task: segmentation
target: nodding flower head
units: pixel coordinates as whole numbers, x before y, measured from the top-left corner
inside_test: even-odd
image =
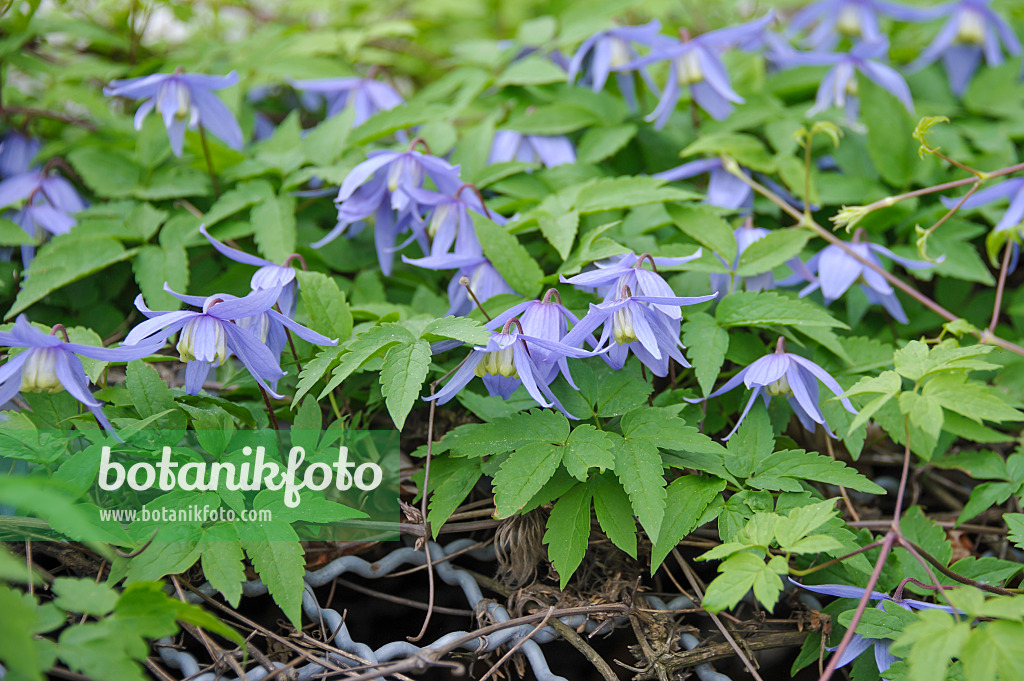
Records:
[[[160,114],[167,130],[172,151],[178,156],[182,154],[185,130],[201,126],[220,139],[231,148],[240,149],[243,143],[242,132],[234,116],[213,92],[238,83],[237,73],[232,72],[224,77],[183,73],[180,69],[171,74],[158,74],[132,79],[112,81],[104,90],[106,95],[145,100],[139,107],[135,116],[135,126],[138,131],[147,117],[154,109]]]
[[[845,392],[835,379],[818,365],[800,356],[786,352],[784,338],[780,337],[774,353],[762,357],[739,372],[718,390],[711,393],[706,399],[712,399],[743,384],[753,391],[733,430],[722,439],[727,441],[737,430],[760,394],[767,406],[772,397],[783,397],[788,401],[804,427],[813,432],[816,424],[822,424],[829,436],[835,438],[820,410],[818,383],[819,379],[837,397]],[[851,413],[857,413],[847,398],[840,398],[841,404]],[[688,402],[695,403],[703,400],[687,398]]]
[[[0,332],[0,346],[23,349],[16,354],[11,354],[4,365],[0,367],[0,405],[5,404],[19,392],[41,392],[56,393],[65,390],[91,411],[104,430],[114,431],[102,410],[103,403],[93,397],[89,389],[89,379],[78,356],[109,362],[124,362],[143,358],[157,351],[161,343],[148,342],[134,347],[106,348],[70,343],[64,326],[58,324],[47,334],[32,326],[25,315],[20,315],[9,332]]]
[[[428,400],[437,400],[438,404],[443,404],[450,400],[475,377],[480,377],[489,393],[508,399],[521,384],[539,405],[546,407],[554,406],[571,418],[577,418],[566,411],[549,387],[557,372],[549,372],[549,365],[557,364],[569,385],[575,387],[565,361],[566,357],[583,358],[592,356],[597,353],[582,350],[563,343],[524,334],[519,319],[511,317],[497,330],[493,330],[487,345],[474,347],[444,387]],[[537,350],[543,350],[547,353],[544,359],[538,356]]]
[[[211,236],[206,229],[205,225],[201,225],[199,231],[219,253],[234,261],[259,268],[250,279],[251,290],[256,291],[280,287],[281,291],[277,304],[282,314],[290,318],[294,317],[296,296],[298,286],[295,271],[290,262],[297,259],[305,270],[305,260],[298,254],[291,255],[281,265],[230,247]]]

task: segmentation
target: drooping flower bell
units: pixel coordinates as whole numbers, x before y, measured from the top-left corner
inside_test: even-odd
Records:
[[[815,105],[807,112],[812,116],[833,107],[845,110],[847,121],[857,121],[859,114],[859,100],[857,96],[857,71],[897,98],[912,113],[914,109],[910,89],[903,77],[896,70],[878,60],[888,57],[888,41],[883,38],[873,42],[858,42],[847,53],[809,52],[793,52],[777,55],[775,61],[782,69],[798,66],[814,66],[833,65],[832,69],[823,77],[817,92]]]
[[[42,145],[38,139],[32,138],[13,130],[5,133],[0,140],[0,178],[4,179],[27,172],[31,166],[31,162],[38,153]]]
[[[141,295],[136,298],[135,305],[148,319],[132,329],[125,340],[128,345],[157,342],[162,345],[171,335],[180,331],[177,348],[181,361],[186,362],[186,392],[191,395],[198,394],[211,368],[222,365],[231,353],[238,358],[263,390],[276,398],[282,398],[268,383],[275,383],[284,375],[277,358],[267,344],[272,324],[289,329],[301,338],[315,344],[332,346],[337,344],[337,339],[330,339],[301,325],[273,309],[281,294],[281,286],[255,291],[242,298],[226,294],[217,294],[207,297],[189,296],[176,293],[165,284],[164,290],[190,305],[200,307],[202,311],[153,311],[147,307]]]
[[[49,165],[41,169],[30,169],[0,181],[0,207],[6,207],[24,201],[20,207],[9,218],[33,238],[38,238],[45,233],[54,235],[65,234],[77,224],[74,214],[84,209],[87,205],[67,179],[51,173]],[[34,246],[22,246],[23,263],[28,267],[34,255]]]
[[[498,130],[494,136],[487,163],[492,164],[513,161],[528,163],[538,162],[548,168],[576,162],[575,148],[567,137],[559,135],[544,136],[540,135],[529,135],[510,130]]]
[[[443,404],[450,400],[475,377],[481,378],[490,395],[498,395],[507,400],[520,385],[524,386],[530,396],[543,407],[555,406],[569,418],[576,418],[566,410],[548,387],[556,374],[549,371],[549,365],[557,358],[573,357],[580,358],[590,357],[597,353],[582,350],[562,343],[524,334],[520,322],[513,318],[505,322],[500,331],[492,331],[492,335],[486,345],[475,347],[441,390],[426,400],[437,400],[437,404]],[[559,364],[563,369],[562,373],[571,386],[575,387],[564,361]],[[547,354],[543,361],[536,353],[542,348]]]
[[[989,66],[998,66],[1004,62],[1003,50],[1014,56],[1020,55],[1022,51],[1021,43],[1008,23],[990,8],[990,0],[959,0],[930,8],[931,16],[949,16],[948,20],[929,46],[906,69],[912,73],[929,65],[941,58],[947,74],[950,87],[955,95],[962,96],[966,90],[983,57]]]
[[[419,152],[414,148],[423,141],[418,138],[411,143],[408,151],[402,152],[380,150],[368,152],[368,159],[354,168],[344,180],[335,201],[338,208],[338,223],[324,238],[312,244],[312,248],[320,248],[344,233],[350,225],[374,216],[375,241],[380,267],[385,275],[390,275],[398,235],[411,229],[426,253],[429,249],[428,237],[421,224],[420,214],[422,209],[409,190],[422,188],[425,178],[429,178],[440,193],[453,195],[462,183],[459,177],[459,169],[443,159]]]
[[[568,332],[570,324],[575,325],[579,323],[579,319],[562,304],[560,294],[554,288],[548,290],[540,300],[527,301],[516,305],[495,317],[486,326],[493,331],[501,327],[513,318],[517,318],[525,335],[550,341],[561,342]],[[532,348],[532,356],[536,363],[548,366],[548,382],[553,379],[565,358],[540,347]],[[596,342],[589,338],[592,347],[596,347]],[[568,368],[564,367],[563,372],[568,374]]]
[[[878,22],[881,16],[887,16],[903,21],[921,21],[932,17],[933,13],[925,9],[877,0],[818,0],[799,10],[787,24],[786,35],[790,37],[813,26],[805,42],[808,47],[815,50],[833,50],[842,37],[871,42],[884,38]]]
[[[451,195],[420,189],[413,188],[408,191],[417,204],[430,212],[425,217],[426,233],[430,240],[429,254],[424,258],[412,259],[403,255],[402,260],[407,263],[419,266],[429,266],[433,262],[430,258],[444,256],[450,252],[457,256],[481,256],[483,251],[476,234],[471,212],[487,217],[499,225],[504,225],[507,221],[503,216],[493,213],[487,208],[479,191],[475,186],[467,183],[462,185]]]
[[[835,667],[837,669],[847,665],[869,649],[873,649],[876,666],[879,672],[885,672],[899,659],[889,651],[892,639],[873,639],[855,633]],[[876,608],[883,609],[883,603],[893,603],[906,610],[936,609],[952,614],[957,611],[950,607],[901,597],[906,582],[914,581],[908,578],[902,581],[892,596],[882,592],[871,591],[869,599],[876,602]],[[805,585],[790,579],[792,583],[803,589],[820,594],[859,600],[864,596],[866,589],[853,586],[833,584],[817,585]],[[835,647],[827,650],[834,651]]]
[[[290,318],[294,317],[296,297],[298,286],[294,268],[289,265],[293,259],[297,259],[305,266],[302,256],[295,254],[286,259],[284,265],[278,265],[272,262],[230,247],[211,236],[206,229],[205,225],[201,225],[199,231],[219,253],[234,261],[259,268],[253,275],[250,282],[252,291],[281,287],[281,296],[276,302],[281,313]]]
[[[650,54],[631,63],[626,67],[634,69],[660,61],[669,60],[669,75],[657,107],[646,119],[654,122],[655,130],[664,127],[675,108],[684,87],[689,87],[693,100],[713,118],[720,120],[727,118],[732,111],[734,103],[744,103],[743,99],[732,88],[728,73],[719,55],[731,47],[748,42],[762,32],[774,20],[774,15],[770,13],[761,18],[738,26],[711,31],[691,39],[687,33],[682,33],[683,40],[663,43],[653,46]]]
[[[69,342],[63,325],[56,325],[48,335],[33,327],[25,315],[19,315],[10,332],[0,332],[0,346],[25,349],[15,355],[10,356],[0,368],[0,405],[6,403],[19,392],[44,392],[55,393],[64,390],[90,410],[103,429],[113,432],[112,426],[102,411],[103,403],[92,396],[89,387],[89,380],[78,355],[107,362],[125,362],[140,359],[156,352],[162,344],[150,341],[131,347],[103,348]],[[63,333],[63,340],[57,336]]]
[[[628,287],[634,296],[673,297],[674,293],[669,285],[659,273],[658,268],[676,267],[700,258],[703,250],[699,248],[693,255],[680,257],[653,257],[647,253],[639,256],[633,253],[624,254],[593,263],[595,269],[568,278],[560,277],[561,281],[583,289],[594,289],[606,302],[619,298],[624,287]],[[678,305],[658,305],[654,306],[675,320],[682,316]],[[645,261],[651,265],[650,271],[642,266]]]
[[[601,92],[611,72],[615,74],[618,88],[631,111],[635,111],[637,106],[634,76],[630,64],[640,58],[634,44],[650,46],[671,42],[670,38],[660,34],[661,25],[659,21],[654,20],[642,26],[618,26],[595,34],[588,38],[580,45],[569,66],[568,81],[573,84],[582,72],[581,83],[596,92]],[[653,92],[659,91],[644,68],[640,67],[635,69]]]
[[[113,81],[104,90],[105,95],[146,100],[138,108],[134,120],[136,130],[140,130],[146,117],[155,109],[162,117],[167,131],[172,151],[177,156],[181,156],[186,129],[196,129],[201,126],[233,149],[241,149],[243,143],[242,132],[234,116],[213,92],[238,83],[237,73],[233,71],[225,76],[217,76],[184,73],[179,69],[171,74],[158,74],[137,78]]]
[[[403,97],[390,84],[370,78],[349,77],[326,79],[292,81],[291,85],[302,92],[325,97],[327,104],[326,116],[330,118],[349,108],[354,109],[353,127],[360,125],[378,112],[392,109],[404,103]]]
[[[812,282],[800,292],[801,298],[820,288],[826,305],[842,296],[853,284],[858,283],[870,302],[882,305],[894,319],[905,324],[908,320],[892,287],[881,274],[855,258],[839,245],[830,244],[813,256],[806,264],[806,272],[814,275]],[[934,263],[912,260],[898,256],[883,246],[866,241],[866,231],[858,228],[851,243],[844,244],[862,258],[882,268],[877,255],[882,255],[910,269],[922,269],[934,267]],[[937,261],[944,261],[944,256]]]
[[[784,338],[780,336],[774,353],[762,357],[740,371],[722,386],[703,399],[713,399],[743,384],[753,391],[734,428],[722,440],[727,441],[735,433],[750,410],[758,396],[762,397],[767,407],[772,397],[783,397],[787,400],[803,426],[813,433],[816,424],[821,424],[832,438],[836,437],[827,424],[819,406],[819,380],[837,397],[843,394],[844,390],[833,377],[818,365],[798,355],[786,352]],[[852,414],[858,413],[847,398],[840,397],[840,403]],[[699,403],[702,399],[686,398],[689,403]]]

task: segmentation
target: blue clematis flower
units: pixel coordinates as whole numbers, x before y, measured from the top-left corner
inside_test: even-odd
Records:
[[[787,25],[786,35],[790,37],[814,25],[806,40],[806,45],[815,50],[833,50],[838,44],[841,37],[872,42],[883,39],[879,24],[879,17],[887,16],[903,21],[923,21],[934,15],[932,11],[878,0],[817,0],[797,12]]]
[[[106,95],[145,100],[137,110],[134,121],[136,130],[141,129],[143,121],[155,109],[163,118],[172,150],[176,156],[181,156],[186,128],[195,129],[200,125],[233,149],[241,149],[243,142],[242,133],[237,121],[228,109],[213,92],[238,83],[237,73],[233,71],[225,76],[217,76],[183,73],[180,69],[171,74],[158,74],[130,79],[113,81],[103,90]]]
[[[31,162],[38,153],[41,147],[41,141],[28,137],[16,131],[9,131],[0,138],[0,178],[7,178],[27,172],[31,166]]]
[[[594,289],[607,302],[618,298],[623,288],[629,288],[634,295],[662,297],[673,297],[674,293],[671,288],[658,272],[657,268],[676,267],[701,257],[703,249],[698,249],[693,255],[681,257],[653,257],[647,253],[639,256],[633,253],[624,254],[593,263],[595,269],[569,278],[560,277],[561,281],[585,290]],[[682,317],[676,305],[657,306],[661,311],[675,319]],[[652,271],[641,267],[645,261],[652,265]]]
[[[63,325],[54,326],[49,335],[33,327],[25,315],[19,315],[10,332],[0,332],[0,346],[25,349],[10,357],[0,369],[0,405],[6,403],[19,392],[58,392],[65,390],[86,407],[106,431],[114,432],[112,427],[102,410],[103,403],[93,397],[89,389],[89,381],[78,355],[102,361],[125,362],[140,359],[156,352],[163,343],[146,342],[136,346],[112,348],[96,347],[68,342]],[[64,341],[57,337],[58,332],[64,332]]]
[[[900,659],[889,652],[892,641],[888,639],[874,639],[865,637],[859,634],[854,634],[842,656],[836,665],[837,669],[847,665],[869,649],[873,649],[876,665],[879,672],[884,672]],[[907,610],[934,609],[945,611],[951,614],[955,612],[953,608],[912,599],[902,599],[902,585],[896,589],[896,595],[892,596],[882,592],[870,591],[870,600],[877,602],[875,608],[883,609],[883,603],[888,602],[893,603]],[[805,585],[790,579],[791,583],[803,589],[820,594],[859,600],[864,596],[865,589],[853,586],[829,584],[823,585]],[[835,647],[828,650],[834,651]]]
[[[998,184],[975,193],[962,204],[961,209],[966,210],[974,209],[994,201],[1000,200],[1005,198],[1009,199],[1009,207],[994,228],[993,233],[1013,239],[1010,262],[1007,272],[1013,272],[1018,265],[1020,248],[1021,225],[1024,220],[1024,178],[1014,178],[1002,181]],[[948,197],[939,197],[946,207],[951,209],[959,203],[960,199]]]
[[[538,162],[547,167],[552,167],[576,162],[575,148],[570,140],[564,136],[525,135],[511,130],[500,130],[495,133],[487,162],[491,164],[513,161],[528,163]]]
[[[276,303],[281,313],[290,318],[294,317],[296,297],[298,286],[294,269],[290,265],[291,259],[298,259],[302,262],[302,257],[296,253],[290,256],[283,265],[278,265],[272,262],[230,247],[214,238],[207,232],[205,225],[201,225],[199,231],[211,244],[216,250],[233,261],[260,268],[253,274],[250,284],[253,291],[257,291],[272,288],[281,288],[281,294]]]
[[[661,25],[659,21],[654,20],[642,26],[619,26],[599,32],[588,38],[580,46],[569,65],[568,81],[573,84],[582,72],[581,83],[598,93],[602,90],[611,72],[615,74],[618,88],[632,112],[636,110],[637,102],[634,78],[629,64],[640,58],[633,44],[649,46],[670,43],[671,39],[660,34]],[[644,67],[634,69],[647,84],[651,91],[657,93],[657,89]]]
[[[655,129],[661,129],[666,123],[680,97],[682,88],[688,86],[694,101],[713,118],[720,120],[727,118],[733,109],[733,103],[744,103],[743,99],[732,88],[727,70],[718,54],[738,44],[748,43],[763,32],[775,16],[770,13],[759,19],[739,26],[712,31],[693,38],[655,45],[647,56],[628,64],[627,68],[636,69],[651,63],[666,60],[670,62],[668,80],[656,108],[646,119],[655,123]]]
[[[817,92],[815,105],[807,112],[810,117],[830,108],[844,108],[848,121],[856,121],[859,115],[859,101],[857,97],[857,71],[897,98],[909,111],[913,112],[913,103],[909,87],[901,75],[891,67],[877,60],[887,57],[888,41],[882,39],[875,42],[860,42],[853,46],[848,53],[791,52],[784,54],[776,54],[775,61],[781,67],[833,65],[833,67],[823,78]]]
[[[269,386],[285,375],[274,353],[267,344],[274,328],[289,329],[301,338],[315,344],[332,346],[337,344],[337,339],[329,339],[295,322],[272,308],[281,295],[281,286],[255,291],[242,298],[226,294],[217,294],[207,297],[189,296],[176,293],[165,284],[164,290],[190,305],[200,307],[202,311],[153,311],[147,307],[141,295],[136,298],[135,305],[148,319],[134,328],[125,339],[125,344],[164,342],[173,334],[180,331],[177,347],[181,361],[186,363],[186,392],[191,395],[198,394],[211,368],[223,364],[230,353],[236,355],[262,389],[277,399],[282,397]]]
[[[736,424],[723,441],[729,440],[739,427],[759,394],[767,407],[772,397],[782,396],[786,398],[802,425],[813,433],[816,424],[821,424],[832,438],[836,437],[827,424],[818,404],[818,379],[838,397],[845,392],[836,380],[818,365],[798,355],[786,352],[784,338],[779,337],[775,352],[757,360],[739,372],[722,386],[703,399],[712,399],[737,387],[742,383],[753,391]],[[840,398],[842,405],[852,414],[858,413],[848,399]],[[699,403],[702,399],[686,398],[689,403]]]
[[[292,86],[303,92],[325,97],[327,104],[327,118],[333,117],[350,107],[354,110],[353,128],[360,125],[378,112],[392,109],[404,103],[403,97],[390,84],[369,78],[348,77],[342,78],[292,81]]]
[[[494,318],[486,327],[493,330],[500,328],[513,318],[519,319],[523,334],[550,341],[561,342],[568,332],[570,324],[574,326],[579,323],[579,319],[563,305],[558,291],[552,288],[548,290],[540,300],[527,301],[514,306]],[[537,363],[548,368],[547,384],[553,379],[560,368],[568,376],[568,368],[565,364],[565,357],[541,347],[532,348],[532,357]],[[592,348],[598,344],[592,338],[588,338]]]
[[[949,16],[948,20],[932,42],[908,67],[909,73],[919,70],[942,58],[951,89],[955,95],[962,96],[966,90],[983,57],[989,66],[996,66],[1004,62],[1003,50],[1016,57],[1022,53],[1021,44],[1011,27],[989,7],[991,0],[960,0],[931,8],[931,16]]]
[[[458,256],[479,256],[484,253],[477,237],[470,212],[485,216],[501,226],[508,221],[502,216],[491,212],[486,206],[479,191],[472,184],[464,184],[452,195],[444,194],[423,189],[410,188],[409,193],[419,206],[429,211],[425,218],[427,236],[432,240],[428,257],[442,256],[450,252]],[[402,260],[409,264],[418,265],[425,259],[411,259],[403,255]]]
[[[905,324],[908,320],[892,287],[879,273],[854,258],[838,245],[830,244],[812,257],[806,264],[807,271],[815,275],[810,284],[800,292],[801,298],[820,288],[826,305],[842,296],[854,283],[859,283],[870,303],[882,305],[894,319]],[[866,232],[862,229],[857,229],[852,242],[845,245],[863,258],[881,267],[877,255],[882,255],[910,269],[922,269],[936,266],[932,263],[902,258],[883,246],[865,241]],[[944,261],[944,256],[937,261]]]
[[[69,181],[59,176],[50,174],[46,169],[33,169],[12,176],[0,182],[0,208],[24,201],[23,205],[9,217],[33,238],[39,238],[44,232],[55,235],[67,233],[77,224],[72,215],[84,209],[87,205]],[[31,263],[35,250],[32,245],[22,246],[23,263],[26,267]]]
[[[439,192],[453,195],[462,183],[459,177],[459,169],[446,161],[411,148],[404,152],[378,150],[369,152],[367,160],[357,166],[346,176],[335,201],[338,207],[338,223],[326,236],[313,244],[312,248],[319,248],[343,234],[350,225],[375,215],[375,240],[379,264],[385,276],[391,273],[394,251],[402,246],[395,246],[398,235],[411,229],[425,252],[429,250],[428,238],[421,224],[420,214],[422,209],[409,190],[422,188],[425,177],[429,177]],[[419,140],[414,140],[411,147],[415,147]]]
[[[475,377],[481,377],[490,395],[498,395],[507,400],[521,384],[531,397],[544,408],[554,406],[570,418],[577,418],[565,410],[548,386],[556,374],[548,369],[552,362],[561,359],[562,373],[571,386],[576,387],[568,371],[564,357],[585,358],[597,353],[582,350],[562,343],[524,334],[518,319],[512,318],[505,322],[500,331],[492,331],[492,335],[486,346],[476,346],[443,388],[427,400],[437,400],[438,404],[443,404],[451,399]],[[538,353],[540,349],[546,351],[543,360]]]

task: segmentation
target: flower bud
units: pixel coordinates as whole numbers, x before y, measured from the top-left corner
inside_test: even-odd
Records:
[[[58,350],[54,348],[32,348],[25,350],[28,356],[22,370],[20,392],[42,392],[57,393],[64,389],[56,374],[55,365]]]

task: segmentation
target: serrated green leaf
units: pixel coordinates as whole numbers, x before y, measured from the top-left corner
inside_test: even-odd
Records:
[[[135,255],[135,250],[127,250],[115,239],[106,236],[89,234],[77,229],[66,234],[57,236],[40,248],[29,268],[27,276],[21,286],[14,304],[5,317],[9,319],[56,290]]]
[[[614,155],[629,143],[637,133],[637,126],[630,124],[611,127],[594,127],[589,129],[583,134],[577,147],[577,158],[579,162],[595,164]]]
[[[616,444],[611,435],[588,424],[581,424],[572,430],[563,450],[561,460],[567,471],[574,477],[582,482],[587,480],[589,469],[596,467],[601,471],[614,469],[615,461],[613,450]]]
[[[549,516],[543,542],[548,545],[548,554],[560,577],[560,588],[564,589],[571,577],[582,561],[586,551],[590,534],[591,506],[591,489],[585,485],[575,485],[556,502]]]
[[[984,420],[999,422],[1024,420],[1024,413],[1008,405],[998,390],[983,383],[968,380],[965,375],[943,374],[932,377],[925,385],[921,395],[938,403],[943,408],[961,415],[977,422]]]
[[[468,344],[485,345],[490,338],[491,334],[481,323],[466,317],[454,317],[450,316],[435,320],[427,324],[421,333],[421,337],[431,341],[442,339],[449,339],[458,340]]]
[[[274,197],[273,187],[265,180],[253,180],[240,183],[231,189],[224,192],[203,216],[203,223],[208,228],[237,213],[247,208]]]
[[[203,529],[203,534],[197,546],[200,552],[203,574],[210,583],[233,607],[237,607],[242,594],[242,582],[246,581],[243,551],[236,528],[231,523],[219,523]]]
[[[267,586],[271,595],[293,626],[301,627],[301,603],[304,590],[304,565],[303,550],[292,527],[284,522],[275,520],[262,523],[242,523],[239,528],[243,548],[251,561],[260,578]]]
[[[35,600],[27,594],[22,594],[4,585],[0,585],[0,610],[5,614],[0,620],[0,659],[12,676],[23,680],[42,681],[43,673],[48,666],[41,664],[33,634],[37,628],[38,619]]]
[[[593,484],[593,499],[596,517],[606,535],[615,545],[633,558],[637,557],[637,542],[636,523],[628,496],[616,478],[610,474],[601,474],[594,477]]]
[[[736,259],[737,245],[732,229],[728,223],[720,217],[713,207],[702,204],[670,204],[666,206],[667,212],[678,229],[701,245],[731,263]]]
[[[300,294],[312,321],[311,328],[329,337],[344,342],[352,335],[353,319],[346,297],[333,278],[318,272],[296,271]]]
[[[755,404],[727,444],[729,456],[725,462],[730,473],[742,478],[752,477],[761,462],[771,455],[774,450],[775,440],[767,410],[760,404]]]
[[[722,327],[760,326],[781,324],[794,327],[809,326],[840,328],[849,328],[844,324],[836,320],[822,308],[804,299],[790,298],[771,291],[750,292],[742,291],[732,293],[722,298],[716,310],[716,319]]]
[[[913,137],[915,123],[902,103],[885,89],[868,78],[858,74],[857,83],[863,121],[867,128],[867,152],[883,179],[893,186],[902,187],[910,183],[916,172],[920,160],[917,153],[917,145]]]
[[[741,133],[715,133],[702,135],[699,139],[682,150],[679,155],[684,158],[698,154],[726,155],[735,159],[739,164],[761,172],[774,172],[774,161],[772,157],[759,139],[753,135]]]
[[[389,412],[398,430],[402,429],[406,418],[416,402],[429,369],[431,353],[429,342],[422,340],[418,340],[412,343],[401,344],[393,347],[386,354],[380,376],[381,389]]]
[[[652,575],[676,545],[696,528],[698,523],[713,500],[717,499],[725,488],[726,482],[720,479],[688,475],[676,479],[667,488],[665,518],[652,548],[651,569]]]
[[[733,607],[753,588],[756,598],[769,609],[773,608],[783,587],[778,574],[758,555],[748,552],[741,552],[731,556],[719,566],[719,575],[709,584],[701,605],[710,612],[715,613]]]
[[[614,178],[604,178],[588,184],[581,189],[575,201],[575,209],[582,214],[674,201],[694,200],[700,197],[695,193],[666,185],[666,180],[640,176],[636,177],[621,176]]]
[[[185,248],[179,244],[168,244],[160,246],[149,244],[140,247],[132,263],[133,272],[137,283],[148,306],[156,310],[177,310],[181,305],[181,301],[163,290],[165,282],[176,291],[183,291],[187,289],[189,273],[189,264]]]
[[[474,212],[471,216],[485,255],[513,290],[526,298],[534,298],[540,292],[543,273],[538,264],[516,238],[505,229],[486,217]]]
[[[810,232],[803,230],[776,230],[755,241],[740,255],[738,268],[736,270],[736,276],[750,276],[768,272],[800,254],[810,237]]]
[[[666,492],[661,456],[657,447],[646,440],[626,438],[619,446],[615,453],[615,473],[628,494],[636,516],[644,530],[652,537],[658,537],[665,512]]]
[[[285,194],[274,197],[269,197],[252,209],[251,216],[254,238],[260,253],[266,259],[276,263],[283,263],[287,257],[295,251],[296,237],[296,202],[293,196]]]
[[[720,327],[714,317],[705,313],[697,313],[690,316],[682,326],[683,342],[686,347],[686,355],[694,368],[694,373],[705,396],[711,392],[722,367],[729,344],[729,334]]]
[[[434,460],[431,465],[431,483],[432,495],[429,501],[428,519],[435,541],[444,524],[456,509],[464,500],[482,476],[481,462],[477,459],[442,457]]]
[[[372,356],[382,351],[396,343],[412,343],[415,339],[411,333],[403,326],[393,323],[388,323],[374,327],[360,334],[350,342],[346,352],[340,356],[339,363],[332,372],[331,378],[322,392],[318,399],[322,399],[345,380]]]
[[[535,442],[524,445],[513,452],[502,462],[500,469],[493,476],[494,484],[496,515],[501,518],[506,518],[520,511],[551,478],[557,470],[562,457],[563,448],[544,442]]]

